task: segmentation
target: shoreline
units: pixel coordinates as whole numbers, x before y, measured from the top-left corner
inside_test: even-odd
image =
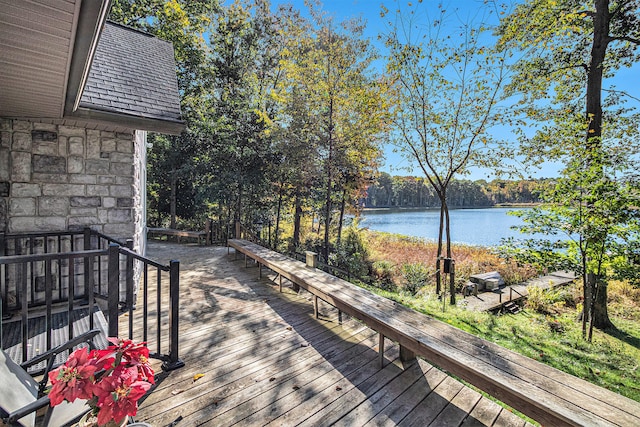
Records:
[[[542,205],[542,203],[502,203],[504,204],[499,204],[487,206],[477,206],[455,207],[450,207],[449,210],[461,210],[482,209],[505,208],[533,208]],[[373,212],[380,211],[384,212],[389,211],[428,211],[439,210],[440,206],[417,206],[415,207],[368,207],[362,208],[361,212]]]

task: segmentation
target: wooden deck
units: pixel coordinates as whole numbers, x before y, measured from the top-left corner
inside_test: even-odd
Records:
[[[320,303],[320,319],[315,319],[310,295],[303,292],[297,294],[287,287],[282,295],[263,269],[263,278],[259,280],[257,268],[245,268],[243,260],[234,261],[234,254],[228,255],[226,248],[149,242],[148,255],[162,263],[172,258],[181,260],[180,327],[180,357],[187,365],[183,368],[158,375],[156,388],[142,402],[136,419],[156,426],[235,425],[313,426],[342,425],[346,426],[385,425],[427,426],[484,425],[525,426],[523,420],[421,360],[403,367],[400,361],[398,347],[389,342],[385,347],[385,358],[391,362],[379,370],[376,333],[347,318],[340,326],[335,308]],[[123,315],[123,325],[129,320]]]
[[[479,292],[477,296],[472,295],[465,297],[464,302],[468,310],[481,311],[491,311],[499,309],[509,301],[518,301],[524,298],[528,295],[528,287],[536,286],[544,289],[548,289],[569,284],[577,278],[573,273],[559,271],[550,274],[532,279],[522,284],[503,287],[494,291]],[[513,289],[512,294],[510,289]]]

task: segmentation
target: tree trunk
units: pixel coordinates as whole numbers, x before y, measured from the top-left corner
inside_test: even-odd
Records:
[[[443,236],[444,220],[444,202],[441,194],[438,193],[441,203],[440,210],[439,227],[437,247],[436,273],[436,294],[440,295],[442,290],[441,281],[441,269],[442,247]]]
[[[609,30],[610,23],[609,0],[595,0],[595,12],[593,20],[594,28],[594,33],[587,78],[586,105],[586,119],[588,123],[586,139],[587,152],[592,161],[598,161],[599,153],[601,149],[602,123],[602,93],[603,65],[608,45],[610,41]],[[602,281],[595,279],[596,288],[592,287],[593,309],[590,317],[591,327],[606,328],[613,326],[608,316],[607,305],[607,294],[606,285],[597,285]]]
[[[170,189],[170,228],[176,229],[177,195],[177,173],[174,169],[171,174]]]
[[[282,204],[284,189],[284,185],[281,181],[278,198],[276,218],[274,238],[274,242],[273,247],[277,250],[279,239],[279,228],[281,213]]]
[[[346,202],[346,198],[347,190],[343,189],[340,211],[339,221],[338,225],[337,244],[340,245],[341,241],[341,232],[342,234],[344,215]]]
[[[449,285],[450,297],[450,305],[456,305],[455,284],[455,272],[452,261],[451,245],[450,226],[450,220],[447,202],[446,201],[446,192],[443,198],[443,207],[445,216],[445,220],[446,252],[446,257],[448,258],[450,265],[450,281]]]
[[[295,194],[294,209],[294,227],[292,241],[292,246],[289,250],[294,251],[300,244],[300,234],[302,211],[300,191],[299,187],[298,187]]]
[[[591,319],[591,328],[595,327],[599,329],[607,329],[615,327],[609,319],[607,305],[607,285],[596,276],[595,279],[595,290],[593,293],[593,297]],[[589,331],[589,341],[591,341],[592,330]]]

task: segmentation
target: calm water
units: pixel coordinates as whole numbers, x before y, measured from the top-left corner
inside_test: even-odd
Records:
[[[522,210],[528,208],[489,208],[485,209],[462,209],[450,210],[452,241],[466,244],[488,246],[494,246],[499,244],[502,238],[511,237],[523,237],[517,230],[513,230],[509,227],[523,223],[520,218],[506,214],[510,211]],[[366,227],[372,230],[387,232],[435,240],[438,234],[439,210],[389,210],[367,211],[362,214],[360,227]]]

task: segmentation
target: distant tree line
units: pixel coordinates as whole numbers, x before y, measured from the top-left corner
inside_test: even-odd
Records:
[[[503,204],[533,204],[542,202],[541,195],[554,184],[551,179],[525,180],[511,180],[495,179],[491,181],[481,180],[453,180],[448,189],[448,198],[450,207],[456,208],[487,207]],[[382,172],[376,182],[369,187],[363,200],[363,207],[370,208],[439,207],[439,200],[432,187],[425,178],[410,176],[394,176]]]

